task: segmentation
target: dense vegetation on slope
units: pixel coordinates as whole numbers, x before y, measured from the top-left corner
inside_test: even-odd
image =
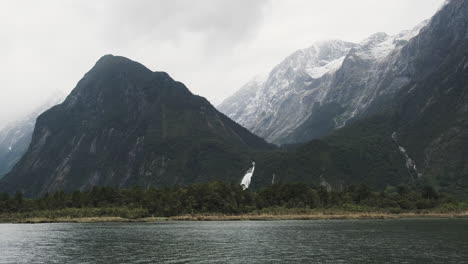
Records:
[[[385,210],[394,213],[428,209],[437,207],[442,211],[468,210],[466,204],[460,203],[446,195],[440,194],[431,187],[426,186],[415,190],[405,185],[394,187],[388,186],[384,192],[372,192],[367,185],[355,185],[347,186],[342,192],[329,192],[323,187],[310,187],[304,184],[277,184],[264,188],[257,192],[245,191],[237,184],[227,184],[219,182],[214,182],[206,184],[198,184],[182,187],[178,186],[164,189],[144,189],[137,187],[129,189],[118,189],[107,187],[96,187],[89,191],[66,193],[61,191],[35,199],[26,199],[19,193],[11,197],[6,194],[0,194],[0,218],[17,217],[89,217],[118,216],[126,218],[163,217],[190,214],[239,214],[256,212],[271,213],[287,213],[294,209],[313,209],[324,210],[333,208],[351,212],[369,212]]]
[[[410,184],[417,184],[405,165],[405,160],[397,145],[392,139],[387,124],[381,121],[382,117],[372,119],[354,123],[343,129],[337,131],[328,137],[320,140],[315,140],[308,143],[281,151],[272,152],[268,155],[263,155],[257,158],[257,173],[252,180],[252,187],[265,186],[273,181],[277,183],[300,182],[311,184],[319,184],[338,191],[342,190],[347,185],[365,183],[375,190],[384,190],[387,185]]]

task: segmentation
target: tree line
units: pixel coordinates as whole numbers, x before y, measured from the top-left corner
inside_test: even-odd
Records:
[[[203,184],[195,184],[187,186],[176,186],[169,188],[152,188],[146,189],[139,187],[127,189],[120,189],[109,187],[95,187],[88,191],[76,191],[68,193],[60,191],[34,199],[25,199],[19,191],[16,195],[0,194],[0,213],[25,213],[37,211],[51,211],[71,209],[104,209],[108,210],[91,210],[89,214],[113,214],[122,215],[127,209],[138,213],[133,217],[164,217],[188,214],[207,214],[211,213],[230,214],[242,214],[274,208],[286,209],[317,209],[340,208],[350,210],[354,208],[408,210],[417,210],[434,208],[443,204],[452,204],[457,203],[454,199],[438,193],[433,187],[427,186],[418,189],[405,185],[393,187],[389,186],[385,191],[379,192],[372,191],[367,185],[352,185],[347,187],[342,191],[329,191],[323,186],[310,186],[303,184],[274,184],[258,191],[244,190],[239,185],[218,182]]]

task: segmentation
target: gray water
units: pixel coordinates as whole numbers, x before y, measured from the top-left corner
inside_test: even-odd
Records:
[[[413,219],[411,220],[384,220],[282,221],[260,222],[251,221],[239,222],[181,222],[141,223],[63,224],[0,224],[0,263],[468,263],[468,219]]]

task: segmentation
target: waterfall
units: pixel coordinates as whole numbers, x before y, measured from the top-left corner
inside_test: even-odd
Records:
[[[241,182],[241,185],[244,190],[248,188],[249,188],[250,182],[251,184],[251,179],[253,175],[255,168],[255,162],[252,162],[252,166],[246,173],[243,178]]]
[[[397,145],[400,152],[402,153],[404,157],[406,162],[406,166],[412,176],[413,174],[418,178],[419,178],[423,175],[420,173],[419,173],[416,165],[414,160],[410,157],[406,149],[398,143],[397,138],[397,133],[395,132],[393,132],[391,136],[393,140]]]

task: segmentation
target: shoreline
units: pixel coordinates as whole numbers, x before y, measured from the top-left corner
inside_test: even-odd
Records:
[[[186,215],[167,217],[150,217],[133,219],[120,217],[83,217],[79,218],[69,217],[62,217],[52,218],[36,217],[16,219],[0,219],[0,224],[29,224],[52,223],[151,223],[177,221],[276,221],[299,220],[359,220],[410,219],[424,218],[433,219],[453,219],[468,218],[468,210],[467,212],[451,213],[414,213],[414,212],[394,214],[390,213],[328,213],[306,214],[255,214],[233,215]]]

